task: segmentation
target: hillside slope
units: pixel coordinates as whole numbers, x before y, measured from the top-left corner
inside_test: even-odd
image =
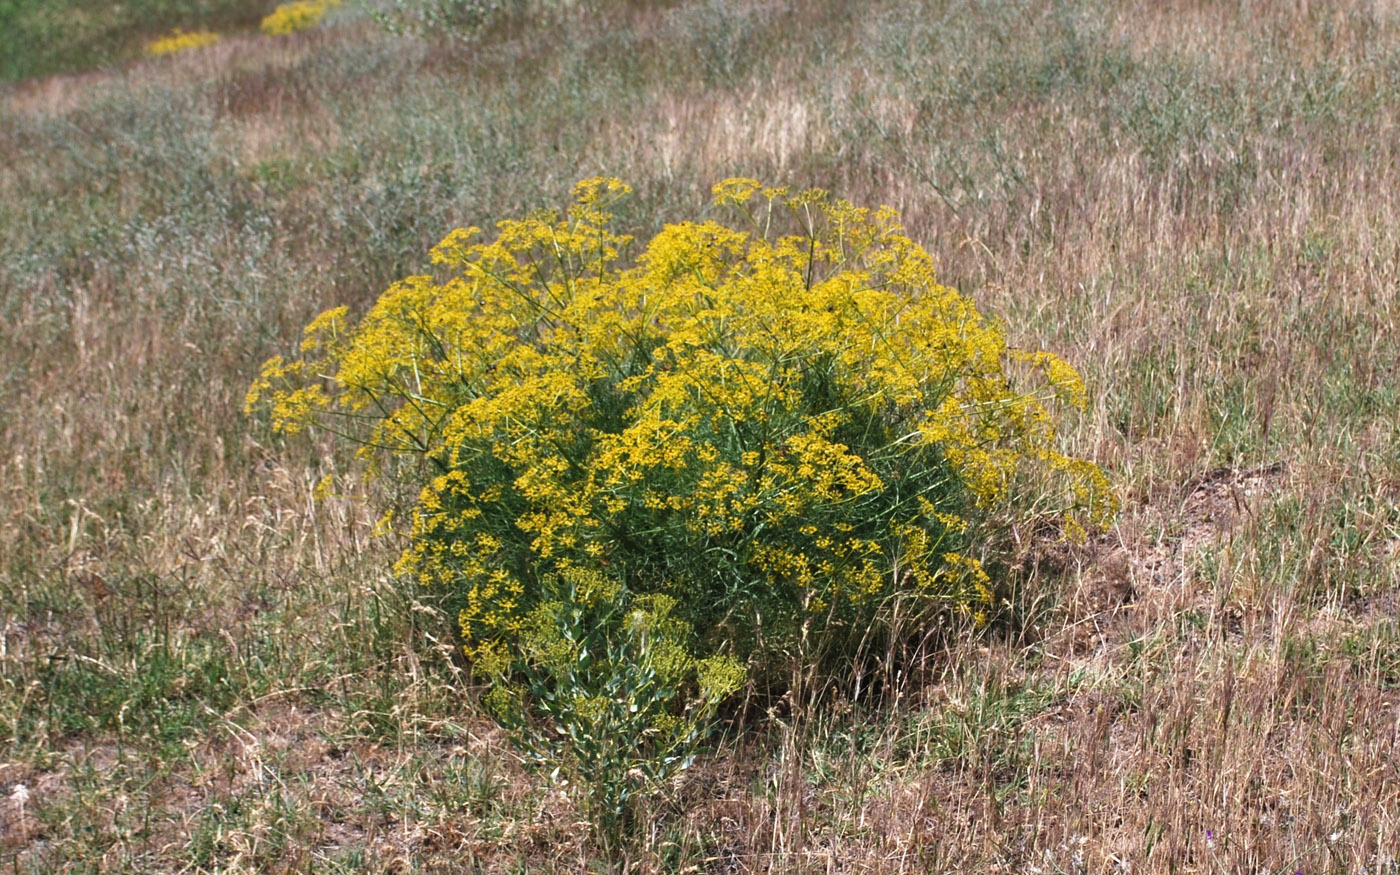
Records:
[[[636,834],[637,871],[1393,872],[1400,855],[1400,637],[1394,624],[1400,569],[1400,12],[1372,0],[1317,4],[770,0],[601,1],[549,15],[516,14],[467,41],[390,34],[348,4],[325,26],[286,38],[261,37],[241,4],[171,5],[168,20],[96,39],[84,59],[131,58],[130,46],[177,25],[225,30],[208,49],[0,85],[0,609],[0,868],[162,871],[371,870],[587,871],[600,865],[574,810],[545,777],[528,774],[476,705],[445,621],[388,573],[397,543],[374,536],[352,453],[327,438],[283,440],[241,413],[243,393],[263,359],[294,347],[308,318],[332,305],[360,311],[396,278],[429,270],[428,248],[449,230],[560,203],[577,178],[615,174],[637,189],[622,219],[639,234],[706,212],[710,184],[735,174],[829,190],[859,203],[892,205],[941,264],[942,278],[1005,319],[1014,340],[1059,353],[1082,369],[1095,400],[1067,440],[1109,470],[1125,501],[1119,524],[1099,542],[1072,549],[1026,532],[1002,583],[1009,605],[1002,623],[930,655],[887,702],[795,719],[739,718]],[[74,58],[0,70],[11,77],[88,63]],[[311,499],[326,474],[336,494]]]

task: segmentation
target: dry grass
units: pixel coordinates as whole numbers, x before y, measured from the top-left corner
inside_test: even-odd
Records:
[[[370,539],[365,496],[346,451],[328,442],[281,442],[239,413],[253,371],[325,305],[368,302],[393,278],[425,269],[427,247],[448,229],[557,201],[576,178],[607,171],[638,187],[629,218],[641,232],[703,210],[708,184],[734,173],[829,188],[859,202],[895,204],[956,284],[1036,346],[1058,350],[1087,373],[1098,400],[1070,440],[1109,467],[1126,500],[1120,524],[1096,545],[1068,551],[1026,533],[1005,579],[1016,622],[930,657],[894,703],[737,725],[638,830],[636,871],[1396,872],[1400,855],[1400,631],[1400,14],[1387,3],[803,3],[709,0],[657,4],[616,2],[463,46],[388,36],[350,14],[332,28],[279,41],[234,37],[192,56],[3,86],[0,114],[0,486],[0,861],[22,869],[587,871],[599,865],[559,790],[524,772],[472,703],[442,619],[384,575],[395,545]],[[311,486],[331,471],[343,497],[314,504]]]

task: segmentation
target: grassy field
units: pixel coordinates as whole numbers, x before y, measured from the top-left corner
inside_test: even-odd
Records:
[[[269,8],[257,0],[127,0],[121,3],[103,3],[90,0],[0,0],[0,82],[121,62],[140,55],[144,43],[175,28],[194,30],[256,27]]]
[[[579,177],[616,174],[637,188],[624,219],[641,234],[706,212],[710,184],[734,175],[829,189],[856,202],[896,206],[952,284],[1005,318],[1015,339],[1062,354],[1082,370],[1096,399],[1067,442],[1108,469],[1124,500],[1118,525],[1082,550],[1023,537],[1004,586],[1018,617],[928,660],[898,702],[731,726],[636,832],[635,872],[1400,872],[1400,7],[1388,0],[1095,2],[611,0],[509,14],[469,42],[390,34],[349,3],[313,32],[262,38],[250,3],[68,4],[9,2],[10,42],[0,47],[0,237],[0,871],[590,871],[603,867],[566,797],[522,765],[475,703],[447,623],[387,571],[399,545],[371,535],[370,503],[347,450],[323,439],[282,440],[242,414],[242,395],[264,358],[293,348],[307,319],[333,304],[362,309],[394,279],[428,269],[427,249],[449,230],[561,202]],[[171,26],[224,28],[220,44],[157,61],[115,60]],[[313,503],[312,488],[332,473],[339,495]]]

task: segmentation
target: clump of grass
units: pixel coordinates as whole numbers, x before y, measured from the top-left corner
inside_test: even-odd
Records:
[[[508,31],[526,27],[546,26],[578,10],[586,14],[608,14],[611,0],[393,0],[375,12],[376,19],[391,32],[470,42],[501,35]]]

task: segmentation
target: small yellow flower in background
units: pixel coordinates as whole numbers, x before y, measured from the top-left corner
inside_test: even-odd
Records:
[[[334,497],[335,479],[333,474],[327,474],[319,480],[313,489],[313,500],[320,502],[332,497]]]
[[[278,6],[274,11],[262,19],[261,30],[268,35],[285,35],[309,29],[319,23],[329,9],[339,4],[340,0],[295,0]]]
[[[170,34],[147,43],[144,49],[147,56],[153,58],[186,51],[206,46],[219,41],[219,35],[210,31],[200,31],[186,32],[176,27]]]

